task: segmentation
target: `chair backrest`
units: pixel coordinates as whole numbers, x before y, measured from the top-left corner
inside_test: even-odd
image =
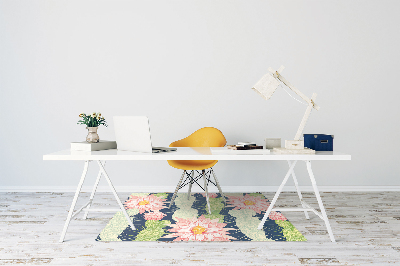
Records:
[[[222,147],[226,145],[226,140],[224,136],[221,131],[215,128],[211,127],[205,127],[196,131],[187,137],[183,139],[174,142],[170,144],[170,147]]]

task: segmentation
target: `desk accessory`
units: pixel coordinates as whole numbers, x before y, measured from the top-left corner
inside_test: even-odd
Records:
[[[281,148],[281,138],[266,138],[265,141],[265,149]]]
[[[228,149],[242,150],[257,149],[263,149],[263,146],[259,146],[254,142],[238,142],[238,144],[234,145],[227,145]]]
[[[99,140],[99,142],[95,143],[89,143],[85,141],[83,142],[72,142],[71,145],[71,151],[95,151],[111,149],[115,149],[117,148],[117,144],[116,141]]]
[[[244,146],[243,146],[239,144],[240,145],[227,145],[227,148],[233,150],[250,150],[259,149],[263,149],[263,146],[252,145]]]
[[[282,66],[276,71],[271,68],[267,68],[270,73],[265,74],[256,84],[252,89],[259,93],[267,101],[281,84],[281,82],[288,87],[302,98],[306,103],[307,101],[308,106],[299,127],[295,136],[294,140],[285,140],[285,148],[273,148],[274,152],[279,153],[302,154],[311,154],[315,153],[315,151],[304,147],[304,141],[300,139],[303,130],[310,114],[312,109],[318,110],[321,108],[313,102],[316,100],[317,94],[313,92],[311,99],[306,96],[302,93],[284,78],[281,74],[285,66]]]
[[[333,151],[333,143],[334,135],[318,134],[304,134],[304,146],[308,148],[312,149],[316,151]]]
[[[244,146],[242,147],[249,146],[256,146],[256,143],[254,142],[237,142],[239,143],[235,146]]]
[[[217,148],[211,148],[211,152],[214,154],[255,154],[253,155],[262,154],[269,154],[270,152],[269,150],[265,150],[263,146],[259,146],[254,142],[238,142],[238,144],[236,145],[227,145],[227,147]]]
[[[263,149],[263,146],[258,146],[262,148],[252,149],[239,149],[241,148],[236,149],[232,149],[228,147],[210,147],[211,152],[212,154],[225,155],[230,155],[234,154],[241,155],[255,155],[270,154],[270,150],[266,149]]]
[[[87,126],[86,129],[88,129],[88,134],[86,138],[86,142],[91,143],[95,143],[99,142],[100,139],[98,134],[97,133],[98,126],[103,125],[107,126],[107,124],[105,118],[101,116],[101,113],[97,113],[93,112],[91,115],[87,115],[84,113],[82,113],[78,116],[81,117],[81,121],[80,119],[77,124],[83,124]]]

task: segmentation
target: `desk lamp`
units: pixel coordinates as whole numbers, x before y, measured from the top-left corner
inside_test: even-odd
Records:
[[[266,101],[270,98],[277,88],[282,83],[288,87],[303,99],[308,105],[299,127],[295,136],[294,140],[285,140],[285,148],[274,148],[274,152],[279,153],[304,154],[314,154],[315,152],[313,149],[304,148],[304,141],[300,139],[304,128],[312,109],[318,110],[321,108],[313,102],[316,100],[317,94],[313,92],[311,99],[306,96],[285,79],[281,74],[285,66],[282,66],[276,71],[271,68],[267,68],[270,73],[265,74],[256,84],[252,89],[259,93]]]

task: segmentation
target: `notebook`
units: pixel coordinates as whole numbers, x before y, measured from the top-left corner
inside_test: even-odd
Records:
[[[154,153],[176,151],[176,148],[162,147],[152,147],[149,120],[146,116],[113,116],[117,147],[118,150],[122,150],[139,152]]]

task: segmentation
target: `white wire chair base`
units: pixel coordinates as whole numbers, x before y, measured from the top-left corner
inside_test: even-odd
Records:
[[[198,170],[189,170],[191,171],[184,170],[176,188],[173,196],[170,203],[169,207],[170,209],[176,197],[178,191],[185,186],[189,185],[188,195],[188,199],[190,198],[192,185],[195,183],[204,191],[205,191],[208,209],[208,211],[211,215],[210,203],[209,205],[208,184],[211,183],[217,187],[225,203],[226,203],[226,198],[220,186],[217,178],[213,169],[211,168],[208,170],[205,169],[200,171]],[[203,186],[198,183],[198,181],[203,177]],[[211,179],[211,173],[213,175],[215,183]]]

